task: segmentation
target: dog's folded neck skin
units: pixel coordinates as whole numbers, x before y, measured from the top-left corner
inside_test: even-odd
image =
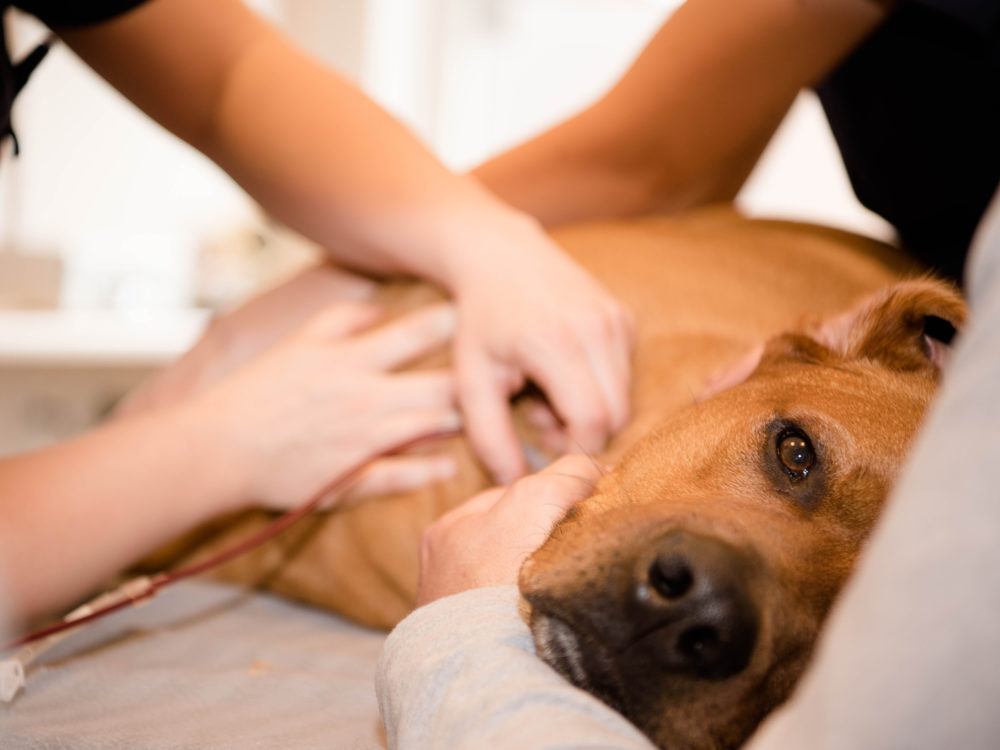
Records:
[[[897,284],[838,316],[770,340],[714,396],[678,413],[634,446],[601,482],[593,496],[575,507],[522,569],[520,580],[539,653],[568,679],[615,706],[660,745],[674,750],[739,747],[767,713],[789,696],[810,655],[820,627],[876,519],[937,384],[946,356],[948,331],[961,329],[966,309],[954,289],[927,279]]]

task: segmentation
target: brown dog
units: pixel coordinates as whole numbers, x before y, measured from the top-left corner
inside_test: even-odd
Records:
[[[933,282],[912,282],[895,286],[867,305],[823,343],[802,334],[788,334],[771,339],[757,368],[746,382],[675,415],[637,444],[598,486],[594,495],[572,509],[521,571],[520,587],[531,607],[530,621],[540,655],[569,679],[615,706],[665,749],[739,747],[767,712],[786,698],[808,659],[821,623],[873,525],[912,436],[937,384],[936,343],[927,342],[926,320],[961,322],[964,308],[951,291]]]
[[[594,495],[571,512],[522,571],[521,584],[540,654],[571,680],[615,705],[662,746],[692,748],[737,746],[767,711],[786,697],[809,655],[820,623],[855,560],[936,385],[939,346],[927,343],[928,321],[961,324],[965,309],[953,289],[933,282],[910,282],[896,287],[854,313],[820,326],[819,317],[839,314],[913,270],[885,246],[843,233],[799,224],[746,220],[718,208],[686,217],[578,226],[555,234],[561,245],[634,310],[638,324],[632,423],[610,444],[605,461],[623,457]],[[226,575],[334,609],[367,624],[389,628],[413,607],[421,530],[437,516],[488,484],[462,440],[453,440],[462,467],[454,482],[308,519],[273,542],[227,566]],[[696,397],[710,377],[751,347],[770,338],[758,367],[745,382],[701,403]],[[382,302],[402,312],[435,296],[425,285],[390,283],[381,289]],[[267,519],[258,513],[246,516],[209,545],[212,550],[243,537]]]

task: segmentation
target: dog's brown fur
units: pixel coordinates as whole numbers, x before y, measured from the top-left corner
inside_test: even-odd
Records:
[[[928,281],[903,289],[861,314],[807,334],[780,335],[846,309],[914,269],[887,247],[841,232],[792,223],[748,220],[719,208],[682,218],[582,225],[557,231],[556,240],[634,311],[638,323],[632,421],[611,443],[603,459],[620,462],[591,498],[570,513],[522,573],[521,587],[534,608],[534,625],[541,652],[571,677],[575,677],[546,640],[546,627],[556,620],[574,630],[579,649],[600,648],[600,637],[629,639],[622,623],[598,627],[594,616],[629,618],[621,600],[633,583],[636,556],[643,545],[677,527],[722,539],[752,560],[746,582],[761,614],[760,632],[749,665],[727,679],[668,679],[644,662],[645,675],[617,656],[602,655],[601,680],[574,679],[614,703],[661,745],[690,748],[734,746],[746,737],[764,713],[785,697],[809,654],[818,627],[871,526],[936,383],[937,369],[925,346],[922,324],[926,314],[960,323],[963,307],[954,292]],[[462,439],[448,446],[461,460],[455,481],[307,520],[267,546],[226,566],[226,576],[324,606],[375,627],[390,627],[413,607],[421,530],[437,516],[488,484]],[[774,466],[774,430],[792,421],[808,431],[824,463],[809,481],[791,485]],[[707,379],[757,342],[772,338],[759,367],[748,381],[701,404],[696,399]],[[382,303],[402,312],[436,296],[423,284],[393,284],[381,288]],[[265,513],[245,515],[208,546],[214,549],[242,537],[266,521]]]

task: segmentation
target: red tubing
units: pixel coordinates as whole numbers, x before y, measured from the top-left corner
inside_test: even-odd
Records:
[[[301,505],[281,515],[255,534],[206,560],[168,573],[160,573],[150,578],[148,588],[123,600],[107,605],[87,614],[71,620],[64,620],[39,629],[0,645],[0,652],[16,648],[85,624],[131,605],[149,600],[165,587],[184,579],[195,576],[217,567],[233,558],[261,545],[310,513],[331,493],[342,489],[352,481],[373,461],[384,456],[400,452],[424,442],[459,435],[459,430],[452,430],[405,441],[391,447],[374,457],[349,469],[329,483],[319,492]]]

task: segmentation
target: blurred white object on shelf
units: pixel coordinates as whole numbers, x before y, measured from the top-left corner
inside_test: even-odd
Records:
[[[126,314],[107,310],[66,310],[0,311],[0,366],[105,366],[150,367],[162,366],[187,350],[199,337],[211,316],[208,310],[180,309],[165,311],[137,311]]]
[[[192,237],[179,233],[139,233],[116,230],[91,230],[72,237],[64,252],[64,267],[61,303],[65,309],[162,310],[190,308],[194,296],[197,258],[197,243]]]

